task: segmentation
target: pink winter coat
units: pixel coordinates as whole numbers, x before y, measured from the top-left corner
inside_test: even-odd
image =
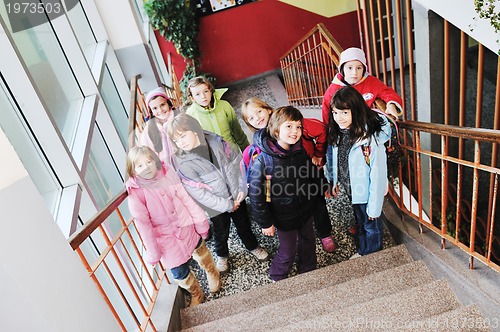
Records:
[[[164,166],[153,179],[147,180],[137,177],[129,178],[126,183],[126,187],[129,194],[128,203],[131,214],[135,219],[135,223],[146,248],[146,261],[151,264],[156,264],[160,259],[165,268],[177,267],[189,260],[201,236],[206,237],[209,230],[209,226],[206,214],[192,199],[186,192],[173,168]]]

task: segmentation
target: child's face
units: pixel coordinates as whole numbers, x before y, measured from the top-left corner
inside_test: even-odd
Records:
[[[271,112],[272,111],[261,108],[253,106],[248,106],[247,109],[247,120],[250,125],[256,129],[259,129],[266,128],[270,117]]]
[[[164,121],[168,119],[171,109],[167,101],[164,97],[159,96],[149,102],[149,106],[154,116],[160,120]]]
[[[209,88],[207,84],[200,84],[194,87],[190,87],[190,91],[194,102],[203,107],[208,107],[210,103],[212,97],[212,93]]]
[[[280,125],[279,129],[279,133],[277,142],[280,146],[286,150],[289,150],[291,145],[297,143],[301,137],[302,133],[302,125],[301,121],[286,121]]]
[[[157,169],[155,161],[150,158],[146,156],[141,156],[139,157],[138,157],[134,165],[134,171],[136,174],[142,178],[149,180],[153,178],[156,175]]]
[[[343,67],[344,77],[345,80],[351,85],[353,85],[357,83],[361,80],[363,76],[364,66],[360,61],[356,60],[352,60],[345,63]]]
[[[180,149],[184,151],[190,151],[200,145],[200,140],[197,134],[193,131],[184,131],[175,136],[173,141],[177,146]]]
[[[336,108],[333,108],[332,112],[334,120],[339,126],[342,129],[346,129],[350,127],[352,123],[352,113],[350,109],[344,109],[340,110]]]

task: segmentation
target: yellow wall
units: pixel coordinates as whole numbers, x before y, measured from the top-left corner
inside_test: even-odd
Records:
[[[354,11],[357,9],[357,0],[280,0],[280,1],[296,7],[298,7],[328,18]]]

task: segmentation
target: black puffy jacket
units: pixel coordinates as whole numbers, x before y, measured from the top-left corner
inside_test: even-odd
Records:
[[[324,183],[318,167],[312,164],[311,160],[306,154],[300,142],[293,145],[289,151],[285,151],[277,145],[275,140],[272,139],[264,128],[254,134],[254,143],[260,148],[261,152],[252,165],[248,181],[252,215],[257,223],[263,228],[268,228],[273,225],[278,229],[286,231],[302,228],[311,216],[316,205],[317,200],[324,190]],[[266,201],[266,175],[271,175],[270,186],[270,202]],[[272,158],[272,162],[268,162],[271,158],[264,158],[264,152]],[[265,166],[268,170],[264,170]]]

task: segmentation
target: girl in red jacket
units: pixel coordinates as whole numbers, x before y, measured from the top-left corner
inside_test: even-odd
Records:
[[[160,261],[165,268],[170,268],[173,276],[177,280],[180,287],[186,289],[191,295],[191,306],[197,305],[203,301],[204,294],[194,274],[189,267],[191,256],[197,261],[201,268],[205,270],[210,292],[217,292],[221,286],[219,273],[216,268],[211,254],[208,250],[203,239],[208,236],[209,226],[206,214],[192,199],[184,189],[174,169],[162,163],[156,153],[147,146],[138,146],[131,149],[127,156],[126,168],[129,178],[125,184],[129,195],[128,200],[129,210],[135,220],[135,224],[146,248],[146,261],[154,265]]]
[[[325,156],[327,132],[324,124],[317,119],[303,118],[302,122],[303,126],[302,130],[301,141],[303,147],[306,153],[317,167],[323,167],[325,160]],[[243,103],[241,110],[243,119],[249,128],[254,133],[259,130],[267,127],[269,120],[274,109],[263,101],[257,98],[250,98]],[[321,196],[317,201],[317,207],[314,213],[314,224],[319,238],[325,251],[331,253],[338,247],[332,236],[332,228],[324,196]],[[257,149],[253,143],[251,146],[247,147],[243,153],[243,161],[245,169],[249,169],[251,159],[255,158],[258,152],[254,153]]]
[[[390,114],[397,118],[403,111],[401,97],[391,88],[386,85],[381,81],[367,72],[366,57],[364,51],[358,48],[353,47],[345,50],[341,53],[338,67],[339,71],[335,76],[332,82],[325,93],[323,98],[322,109],[322,118],[324,124],[329,125],[329,117],[331,100],[336,91],[345,86],[352,86],[362,95],[365,101],[370,108],[374,108],[374,103],[377,98],[381,99],[387,104],[386,113]]]

